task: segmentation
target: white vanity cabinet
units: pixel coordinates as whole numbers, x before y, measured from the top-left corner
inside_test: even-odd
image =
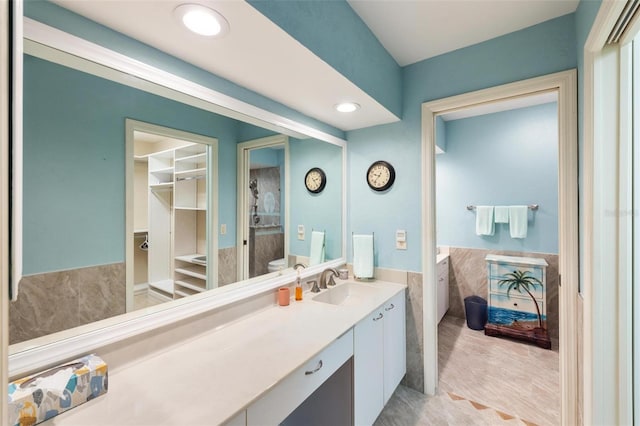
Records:
[[[448,310],[450,302],[449,299],[449,256],[445,256],[437,262],[437,299],[438,303],[437,305],[438,323],[440,322]]]
[[[353,355],[353,329],[350,329],[319,354],[288,376],[258,400],[249,406],[246,411],[246,422],[247,426],[257,425],[255,426],[278,425],[303,402]]]
[[[354,424],[357,426],[373,424],[406,372],[406,338],[405,315],[405,292],[403,291],[396,295],[383,305],[374,311],[354,327]]]

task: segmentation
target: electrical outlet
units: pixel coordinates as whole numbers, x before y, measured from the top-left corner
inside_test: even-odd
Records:
[[[304,225],[298,225],[297,228],[298,240],[304,240],[305,238],[305,229]]]

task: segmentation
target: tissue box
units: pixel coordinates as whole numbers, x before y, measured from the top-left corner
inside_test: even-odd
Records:
[[[16,426],[28,426],[37,424],[103,394],[107,392],[108,386],[108,366],[99,356],[89,355],[84,357],[33,375],[13,381],[8,385],[8,403],[9,425]]]

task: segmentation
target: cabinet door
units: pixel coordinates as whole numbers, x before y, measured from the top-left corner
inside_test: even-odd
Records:
[[[383,350],[384,316],[381,309],[377,309],[354,327],[354,425],[360,426],[373,424],[383,407]]]
[[[438,323],[440,322],[445,314],[449,308],[449,296],[448,259],[445,259],[439,263],[437,267],[438,273],[437,280],[437,295],[438,307],[437,311],[438,317]]]
[[[383,306],[384,320],[383,324],[384,332],[384,368],[383,401],[385,405],[406,373],[406,344],[405,293],[403,290]]]

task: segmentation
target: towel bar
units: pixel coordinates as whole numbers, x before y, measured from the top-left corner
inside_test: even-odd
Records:
[[[532,204],[528,205],[528,207],[530,210],[535,211],[539,209],[539,205],[537,204]],[[472,211],[476,209],[476,206],[474,205],[467,205],[466,208],[467,210]]]

